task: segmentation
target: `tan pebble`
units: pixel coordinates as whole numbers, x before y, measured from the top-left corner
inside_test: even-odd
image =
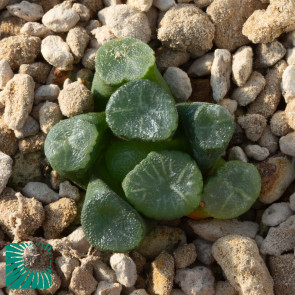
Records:
[[[157,35],[158,21],[158,17],[159,15],[157,7],[151,6],[151,8],[146,12],[145,13],[148,19],[150,25],[151,31],[151,39],[153,40],[157,39]]]
[[[287,157],[280,155],[275,155],[258,164],[257,167],[261,176],[261,190],[260,194],[259,199],[262,203],[270,204],[274,202],[280,198],[286,190],[290,184],[294,181],[295,177],[295,169],[292,164]]]
[[[235,219],[227,220],[211,219],[213,220],[199,220],[201,221],[193,220],[189,220],[188,223],[196,234],[205,240],[213,242],[222,237],[232,234],[236,234],[248,237],[253,238],[255,237],[258,231],[258,224],[254,222],[246,221],[242,222]]]
[[[13,15],[23,19],[29,22],[32,21],[36,21],[42,18],[42,17],[44,13],[42,6],[39,5],[34,3],[31,3],[27,1],[22,1],[19,3],[13,4],[7,6],[7,9],[11,15]]]
[[[221,100],[218,104],[228,110],[230,114],[234,117],[235,117],[235,113],[237,109],[237,105],[238,105],[236,100],[231,99],[227,98],[225,98]]]
[[[82,263],[82,265],[81,266],[74,269],[70,283],[70,290],[72,290],[75,294],[76,295],[91,295],[96,289],[98,283],[97,282],[94,278],[90,270]]]
[[[97,50],[97,49],[90,48],[86,50],[84,55],[82,59],[82,63],[84,67],[90,69],[90,70],[94,70],[95,68],[95,61]]]
[[[34,36],[42,38],[52,33],[50,29],[45,26],[44,25],[37,22],[26,22],[22,27],[19,33],[30,36]]]
[[[213,53],[209,53],[195,60],[192,64],[188,70],[188,75],[194,77],[200,77],[209,75],[211,73],[211,69],[213,62],[214,58],[214,54]]]
[[[42,84],[46,83],[46,80],[48,76],[51,69],[51,67],[49,64],[41,62],[34,62],[36,63],[26,64],[22,64],[19,69],[19,73],[22,74],[27,74],[31,76],[34,80],[36,82]]]
[[[29,116],[24,125],[21,129],[17,130],[14,130],[15,135],[18,139],[22,139],[29,136],[34,135],[38,133],[40,129],[39,126],[39,124],[33,117]]]
[[[18,144],[19,149],[21,153],[32,153],[45,150],[44,149],[44,145],[46,137],[46,136],[43,132],[39,132],[38,134],[31,136],[25,138],[20,140]]]
[[[273,134],[277,136],[283,136],[287,134],[292,130],[288,124],[288,122],[285,111],[276,111],[278,112],[274,113],[270,121],[270,127]]]
[[[79,260],[77,258],[73,258],[64,256],[60,256],[55,259],[55,261],[56,269],[61,279],[61,285],[64,287],[68,287],[72,274],[72,273],[75,268],[80,266]]]
[[[267,124],[267,122],[265,118],[261,115],[257,114],[246,114],[248,115],[238,117],[238,123],[245,131],[246,135],[248,139],[254,142],[258,141],[262,134]]]
[[[74,219],[77,213],[77,208],[74,201],[68,198],[62,198],[57,201],[45,206],[46,217],[43,225],[44,233],[45,238],[49,239],[56,238],[60,235],[63,230],[69,226]]]
[[[9,80],[12,79],[14,74],[9,64],[6,60],[0,60],[0,89],[4,89],[4,88]]]
[[[103,1],[101,0],[95,0],[97,1],[89,0],[81,0],[80,2],[84,5],[89,8],[92,13],[97,13],[97,11],[101,10],[103,6]]]
[[[116,37],[112,32],[110,28],[108,26],[104,25],[104,26],[99,27],[95,29],[92,31],[91,32],[95,37],[98,45],[99,47],[103,45],[103,44],[116,38]]]
[[[1,37],[4,38],[14,36],[16,36],[20,34],[20,31],[22,27],[26,22],[26,21],[17,17],[13,16],[12,17],[9,13],[9,16],[2,18],[0,24]]]
[[[58,104],[51,102],[47,102],[40,108],[39,113],[40,127],[42,131],[46,134],[48,134],[48,133],[52,127],[60,121],[61,121],[63,117],[60,109]]]
[[[289,65],[285,70],[282,77],[281,87],[282,93],[284,97],[286,103],[288,103],[295,99],[295,87],[293,82],[295,78],[295,66],[293,65]]]
[[[72,248],[79,252],[82,255],[86,255],[90,247],[90,245],[88,241],[85,236],[82,226],[80,226],[70,234],[67,238]]]
[[[18,146],[17,138],[15,136],[14,132],[10,129],[7,126],[4,122],[3,116],[0,115],[0,151],[10,156],[15,154],[17,150]]]
[[[243,46],[236,51],[233,56],[232,70],[233,74],[233,80],[237,86],[242,87],[240,86],[244,86],[250,76],[252,72],[253,60],[253,51],[251,47],[249,46]]]
[[[295,130],[295,99],[293,100],[287,104],[287,106],[285,112],[287,121],[290,127]]]
[[[190,54],[186,52],[174,50],[166,47],[160,47],[160,48],[156,50],[156,62],[158,67],[160,71],[164,71],[165,70],[169,67],[177,67],[185,63],[189,60],[190,56]]]
[[[147,12],[151,7],[153,3],[153,1],[151,0],[128,0],[127,3],[129,5],[138,10],[143,12]]]
[[[236,88],[233,92],[231,98],[232,96],[232,99],[236,100],[240,106],[245,106],[251,103],[256,99],[259,94],[263,89],[265,87],[266,81],[262,74],[258,72],[254,71],[249,78],[245,85],[241,87]]]
[[[103,281],[111,283],[115,283],[117,280],[115,272],[106,264],[99,258],[95,257],[91,262],[91,263],[93,267],[93,275],[94,277],[98,282]]]
[[[214,41],[218,48],[227,49],[231,51],[239,47],[248,43],[250,41],[242,33],[242,28],[245,21],[255,10],[262,8],[262,3],[258,0],[241,0],[237,3],[236,0],[216,0],[205,10],[212,20],[215,25],[216,32],[215,33]]]
[[[7,84],[4,91],[8,94],[5,100],[5,105],[4,120],[7,126],[11,129],[15,130],[21,129],[24,125],[32,109],[34,98],[34,89],[35,85],[34,81],[32,77],[26,74],[16,74]]]
[[[281,137],[279,141],[280,148],[281,152],[289,156],[294,157],[295,157],[295,131],[293,132],[291,132],[286,135]]]
[[[173,252],[174,259],[175,261],[175,265],[176,269],[185,268],[190,265],[196,260],[197,256],[196,249],[193,243],[189,243],[191,244],[186,244],[179,247]]]
[[[7,234],[11,237],[15,236],[14,235],[15,229],[20,219],[21,221],[19,231],[26,235],[30,235],[34,233],[43,223],[45,217],[45,213],[42,204],[34,198],[27,198],[18,193],[18,199],[16,196],[14,191],[10,188],[5,188],[0,197],[0,209],[1,213],[0,218],[0,225],[3,230]]]
[[[254,43],[267,43],[271,42],[285,32],[289,32],[295,29],[295,16],[294,14],[295,4],[293,0],[287,0],[283,1],[279,0],[273,0],[266,10],[258,10],[254,11],[252,15],[247,19],[243,26],[242,33],[250,39]]]
[[[154,294],[161,295],[169,295],[173,287],[174,275],[174,261],[173,257],[169,254],[165,252],[163,252],[152,262],[151,267],[151,289]]]
[[[295,259],[294,255],[290,253],[291,254],[287,254],[279,256],[270,256],[268,261],[269,261],[270,272],[271,272],[274,282],[274,289],[276,294],[291,295],[295,294],[295,283],[294,279],[295,275]]]
[[[41,40],[37,37],[28,37],[24,35],[20,35],[16,36],[13,36],[5,38],[0,41],[0,60],[5,59],[11,66],[12,70],[16,70],[21,64],[32,63],[40,52]]]
[[[158,39],[166,46],[175,50],[186,51],[192,53],[197,53],[200,51],[207,51],[212,48],[213,45],[212,41],[214,37],[214,26],[207,15],[201,9],[189,4],[176,4],[167,12],[165,14],[159,25],[158,34]]]
[[[269,151],[267,148],[259,146],[260,145],[247,145],[245,148],[246,155],[250,158],[251,158],[257,161],[262,161],[266,159],[269,155]]]
[[[214,0],[194,0],[194,4],[195,3],[197,7],[202,8],[204,8],[210,5]]]
[[[282,95],[280,86],[282,78],[283,73],[287,66],[287,63],[283,60],[277,63],[273,68],[267,70],[267,74],[265,77],[266,81],[266,85],[262,92],[258,96],[256,100],[249,106],[248,113],[255,114],[260,114],[266,117],[266,118],[270,116],[275,112],[280,101]]]
[[[84,52],[90,40],[90,38],[86,30],[82,27],[75,27],[70,30],[67,35],[66,41],[69,46],[74,57],[75,63],[77,63],[80,61],[84,54]]]
[[[290,49],[287,49],[287,53],[285,57],[286,57],[286,62],[287,60],[288,65],[295,65],[295,49],[294,47]]]
[[[229,281],[241,295],[251,294],[256,295],[273,295],[273,280],[264,262],[259,253],[259,250],[255,241],[249,238],[236,235],[228,235],[218,240],[213,244],[212,253],[215,258],[225,273],[226,276]]]
[[[265,44],[258,44],[255,51],[255,67],[258,68],[267,68],[272,66],[282,59],[286,53],[286,49],[285,48],[279,41],[275,40],[273,42]]]
[[[130,254],[130,256],[133,260],[136,265],[137,273],[141,273],[142,272],[144,267],[146,263],[146,258],[137,251],[135,250],[133,250]]]
[[[73,10],[76,11],[80,18],[80,21],[83,22],[87,22],[89,21],[91,17],[91,13],[90,9],[86,6],[80,3],[74,3],[72,7]]]

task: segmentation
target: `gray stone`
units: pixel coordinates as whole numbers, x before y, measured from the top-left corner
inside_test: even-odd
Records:
[[[282,136],[279,141],[280,149],[283,153],[289,156],[294,157],[295,157],[295,131],[290,133],[285,136]]]
[[[247,156],[241,147],[237,146],[235,146],[231,148],[229,152],[228,159],[231,160],[237,160],[245,162],[248,162],[248,160]]]
[[[265,225],[275,227],[273,226],[277,226],[288,219],[290,216],[294,215],[294,213],[291,209],[289,203],[285,202],[280,202],[282,203],[275,203],[269,206],[264,212],[262,216],[262,221]]]
[[[21,139],[33,135],[35,135],[40,131],[39,124],[33,117],[29,116],[24,125],[21,129],[17,130],[14,130],[14,131],[16,138]]]
[[[262,161],[266,159],[269,155],[269,151],[267,148],[259,146],[260,145],[248,145],[245,147],[245,151],[248,157],[253,159],[257,161]]]
[[[205,240],[199,237],[193,241],[193,243],[195,246],[197,254],[197,260],[206,265],[208,265],[212,264],[215,260],[212,254],[212,243]]]
[[[79,189],[75,186],[73,185],[68,181],[63,181],[65,182],[60,183],[59,188],[59,193],[60,197],[67,197],[73,199],[74,201],[78,201],[80,197]]]
[[[35,92],[35,95],[34,104],[37,105],[41,102],[48,101],[53,101],[57,100],[58,94],[59,96],[60,88],[57,86],[59,85],[51,84],[49,85],[43,85],[38,88]]]
[[[22,1],[22,2],[10,5],[7,6],[7,10],[8,10],[10,14],[16,16],[29,22],[34,21],[41,19],[44,13],[42,6],[34,3],[31,3],[27,1]]]

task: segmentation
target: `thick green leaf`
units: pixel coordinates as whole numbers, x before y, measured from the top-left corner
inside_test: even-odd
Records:
[[[158,152],[152,152],[143,160],[130,172],[126,176],[122,184],[127,200],[140,212],[149,218],[169,220],[181,217],[193,211],[199,205],[203,183],[201,173],[193,159],[187,154],[177,151],[162,151]]]
[[[126,202],[115,193],[102,181],[98,179],[93,179],[88,186],[86,196],[81,215],[81,223],[86,237],[90,243],[92,245],[102,251],[122,252],[126,252],[131,250],[138,246],[144,237],[146,230],[145,224],[141,216]]]

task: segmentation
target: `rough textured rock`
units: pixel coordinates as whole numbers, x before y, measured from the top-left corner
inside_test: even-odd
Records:
[[[80,82],[76,81],[64,87],[60,92],[58,99],[59,104],[61,111],[64,116],[71,117],[82,113],[91,111],[93,109],[94,105],[92,94],[90,90]]]
[[[0,151],[0,194],[1,194],[3,190],[4,190],[9,179],[12,173],[12,165],[13,161],[12,158],[5,154]]]
[[[148,234],[146,236],[138,248],[137,251],[145,257],[148,258],[154,258],[158,255],[163,251],[170,252],[174,252],[172,251],[178,247],[176,246],[182,245],[186,243],[186,236],[184,232],[179,228],[175,228],[164,226],[158,226]]]
[[[50,102],[47,101],[40,109],[39,112],[40,129],[46,134],[48,134],[48,133],[52,127],[60,121],[63,119],[62,114],[58,104]]]
[[[283,202],[279,203],[275,203],[269,206],[264,212],[262,216],[262,221],[265,225],[270,226],[277,226],[288,219],[290,216],[294,215],[294,212],[290,209],[290,204],[286,202]]]
[[[291,163],[287,157],[280,155],[275,155],[258,164],[257,167],[261,176],[262,185],[260,194],[259,199],[262,203],[270,204],[274,202],[280,198],[286,190],[290,184],[294,181],[295,177],[295,169],[294,164]]]
[[[90,9],[86,6],[80,3],[74,3],[72,7],[73,10],[76,11],[80,18],[80,21],[83,22],[87,22],[89,21],[91,17],[91,13]]]
[[[231,55],[229,51],[224,49],[216,49],[214,53],[214,58],[211,70],[211,78],[210,82],[213,92],[213,96],[214,100],[218,102],[222,99],[224,98],[230,87],[231,64]]]
[[[56,265],[58,275],[61,277],[61,283],[63,287],[67,287],[69,285],[72,274],[72,273],[75,268],[80,266],[79,260],[77,258],[64,256],[60,256],[55,259],[55,267]]]
[[[295,100],[292,100],[292,101],[288,103],[285,111],[287,121],[290,127],[295,130]]]
[[[71,70],[74,62],[74,58],[70,51],[70,49],[68,45],[63,41],[61,37],[57,36],[49,36],[42,40],[41,48],[41,52],[45,60],[50,64],[59,69],[63,71]]]
[[[45,215],[43,207],[41,203],[35,199],[25,198],[19,193],[15,194],[15,192],[10,188],[5,188],[0,197],[0,209],[1,213],[0,218],[0,225],[4,232],[12,237],[16,234],[14,233],[29,235],[33,234],[42,224],[44,220]]]
[[[94,277],[98,282],[102,281],[111,283],[115,283],[117,281],[116,274],[108,265],[104,263],[101,259],[97,258],[98,259],[95,259],[91,262],[93,267],[93,273]]]
[[[15,135],[18,139],[22,139],[32,135],[34,135],[38,133],[40,129],[39,126],[39,124],[33,117],[29,116],[22,128],[17,130],[14,130]]]
[[[196,259],[197,257],[196,248],[194,244],[192,243],[188,244],[186,244],[179,247],[173,252],[174,259],[175,261],[175,265],[176,269],[185,268],[192,264]]]
[[[44,25],[37,22],[26,22],[22,27],[19,33],[30,36],[34,36],[42,38],[52,33],[50,29],[45,26]]]
[[[12,79],[14,74],[13,73],[9,64],[6,60],[0,60],[0,89],[4,89],[5,86],[10,79]]]
[[[127,254],[119,253],[114,253],[110,258],[110,264],[112,268],[115,272],[116,273],[117,281],[126,287],[130,287],[134,286],[137,279],[137,277],[136,266],[134,262]]]
[[[273,68],[267,70],[267,74],[265,77],[266,81],[266,85],[262,92],[258,96],[256,100],[251,104],[248,110],[248,113],[256,114],[260,114],[266,117],[271,116],[276,110],[281,98],[281,91],[280,86],[282,78],[283,73],[287,66],[286,62],[283,60],[277,63]]]
[[[248,139],[254,142],[258,141],[262,134],[267,124],[267,122],[265,118],[261,115],[257,114],[246,114],[248,115],[238,117],[238,123],[245,131],[246,135]]]
[[[276,256],[280,255],[284,252],[289,251],[294,249],[295,245],[295,215],[289,217],[286,221],[282,223],[277,227],[271,227],[266,237],[263,241],[260,248],[261,253],[269,255],[273,255]]]
[[[288,122],[287,118],[286,113],[285,111],[276,111],[278,112],[274,113],[270,121],[270,127],[273,134],[277,136],[283,136],[288,134],[288,133],[292,131],[292,130],[289,125]]]
[[[51,67],[49,64],[42,62],[34,62],[36,63],[28,64],[22,64],[19,69],[19,73],[22,74],[27,74],[31,76],[34,80],[36,82],[41,84],[45,84],[49,73],[51,69]]]
[[[238,293],[232,285],[227,281],[218,281],[215,286],[215,295],[239,295]]]
[[[242,33],[250,39],[254,43],[267,43],[271,42],[285,32],[289,32],[295,29],[295,16],[294,14],[295,4],[293,0],[287,0],[283,1],[279,0],[272,0],[270,6],[269,4],[266,10],[258,10],[254,11],[252,15],[247,19],[243,27]]]
[[[122,289],[122,285],[121,285],[118,283],[113,283],[102,281],[100,281],[97,286],[97,288],[94,294],[95,295],[120,295]]]
[[[139,39],[146,43],[150,41],[151,35],[151,31],[148,19],[144,13],[137,10],[132,7],[125,4],[121,4],[119,5],[115,5],[105,8],[98,13],[99,19],[101,20],[103,19],[102,23],[107,25],[111,30],[113,34],[117,37],[131,37]]]
[[[34,62],[37,56],[40,52],[40,48],[41,42],[40,38],[36,37],[30,37],[23,35],[19,35],[17,36],[13,36],[5,38],[0,41],[0,60],[4,59],[11,65],[12,70],[16,70],[21,64],[28,64]]]
[[[72,248],[76,250],[82,255],[86,255],[90,246],[90,245],[85,236],[82,226],[80,226],[70,234],[67,238],[67,239],[70,243]]]
[[[241,235],[247,237],[254,238],[258,231],[258,224],[253,222],[247,221],[242,222],[235,219],[227,220],[211,219],[213,220],[202,220],[198,221],[194,220],[189,220],[188,223],[196,234],[206,240],[213,242],[222,237],[229,235],[236,234]]]
[[[218,48],[227,49],[231,51],[239,47],[248,43],[250,41],[242,33],[242,28],[246,19],[256,10],[262,8],[262,3],[258,0],[243,0],[239,1],[233,0],[215,0],[207,9],[206,11],[211,18],[215,26],[216,31],[215,34],[214,41]]]
[[[34,98],[34,91],[35,83],[32,77],[26,74],[16,74],[7,84],[4,90],[6,95],[5,104],[4,120],[6,125],[11,129],[16,130],[21,129],[24,125],[32,109]]]
[[[95,68],[95,60],[97,49],[90,48],[86,50],[82,59],[82,63],[84,67],[90,69],[90,70],[94,70]]]
[[[277,63],[277,62],[283,58],[286,53],[286,49],[285,48],[281,43],[276,40],[272,42],[265,44],[258,44],[255,51],[255,67],[258,68],[265,68],[270,67]]]
[[[151,0],[128,0],[127,3],[127,4],[140,11],[145,12],[149,11],[153,3],[153,1]]]
[[[289,65],[285,70],[282,77],[281,87],[282,93],[284,97],[286,103],[289,103],[290,101],[295,99],[295,86],[293,82],[295,78],[295,65]]]
[[[262,74],[258,72],[254,71],[251,75],[248,80],[245,84],[244,86],[236,88],[233,92],[231,97],[237,101],[240,106],[245,106],[251,103],[256,99],[259,94],[263,89],[266,83],[266,81]]]
[[[20,152],[23,153],[34,153],[40,151],[44,152],[44,145],[46,136],[44,133],[40,132],[35,135],[27,137],[23,139],[19,140],[19,144],[18,144]]]
[[[53,31],[56,32],[68,32],[71,28],[75,26],[80,19],[78,13],[74,10],[70,8],[65,7],[61,5],[58,5],[51,9],[46,13],[44,15],[42,19],[42,23],[47,27]]]
[[[69,226],[74,219],[77,213],[77,208],[74,201],[68,198],[62,198],[57,201],[49,204],[44,207],[46,216],[45,221],[43,225],[44,233],[44,238],[51,239],[58,238],[61,233],[65,228]]]
[[[177,4],[168,11],[165,14],[159,25],[158,34],[158,39],[166,46],[175,50],[186,51],[192,53],[197,53],[200,51],[207,51],[212,48],[213,44],[212,42],[215,29],[208,16],[200,9],[192,5],[186,4]]]
[[[259,253],[259,250],[255,241],[251,239],[237,235],[228,235],[228,236],[221,238],[213,244],[212,251],[213,255],[223,270],[230,283],[238,290],[240,294],[267,295],[273,295],[273,281],[265,264]]]
[[[232,70],[233,76],[233,80],[237,86],[242,87],[240,86],[244,86],[250,76],[252,72],[253,62],[253,51],[251,47],[249,46],[243,46],[237,50],[233,56]]]
[[[269,263],[270,271],[274,281],[274,286],[275,294],[289,295],[293,295],[295,292],[295,284],[294,280],[295,272],[295,258],[293,254],[284,254],[286,255],[276,256],[270,256],[269,259]]]
[[[170,294],[173,287],[174,275],[174,261],[172,256],[166,252],[163,252],[152,262],[151,267],[151,287],[152,293],[159,295],[168,295]]]

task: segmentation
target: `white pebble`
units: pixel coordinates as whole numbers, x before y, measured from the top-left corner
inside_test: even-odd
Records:
[[[105,281],[110,283],[114,283],[117,281],[115,272],[106,264],[100,259],[96,259],[92,261],[93,271],[94,278],[99,282],[100,281]]]
[[[236,100],[240,106],[245,106],[251,103],[256,99],[258,95],[263,89],[266,84],[266,81],[262,74],[258,72],[254,71],[251,75],[247,82],[241,87],[236,88],[233,92],[232,95],[232,99]]]
[[[9,64],[6,60],[0,60],[0,89],[4,89],[5,85],[6,87],[7,82],[13,78],[14,74]]]
[[[47,62],[60,70],[64,71],[72,69],[73,61],[74,63],[74,58],[72,54],[70,53],[70,49],[66,42],[64,42],[62,38],[58,36],[49,36],[42,40],[41,47],[41,52],[44,58]]]
[[[51,189],[44,183],[38,182],[28,182],[22,190],[22,193],[26,196],[32,198],[34,198],[41,202],[45,204],[48,204],[56,201],[59,199],[59,195],[56,193]]]
[[[42,17],[44,13],[42,6],[37,4],[31,3],[27,1],[22,1],[22,2],[7,6],[7,9],[11,15],[13,15],[23,19],[29,22],[32,21],[36,21],[42,18]]]
[[[137,279],[137,275],[136,266],[134,262],[128,255],[120,253],[116,253],[111,256],[110,260],[110,264],[113,270],[115,271],[118,282],[125,286],[126,287],[133,287]]]
[[[290,65],[295,65],[295,48],[291,48],[293,49],[288,49],[287,52],[286,56],[286,60],[289,66]]]
[[[295,76],[295,65],[289,65],[285,70],[282,77],[281,87],[282,93],[284,97],[286,103],[288,103],[292,100],[295,99],[295,82],[294,84]]]
[[[52,127],[60,121],[62,120],[62,114],[61,112],[58,104],[52,102],[46,101],[42,106],[39,111],[39,117],[40,127],[42,131],[46,134],[48,134],[48,133]]]
[[[43,85],[38,88],[35,92],[35,95],[34,104],[37,105],[41,102],[48,101],[53,101],[57,100],[58,94],[59,96],[60,89],[57,85],[53,84],[48,84],[50,85]]]
[[[73,270],[80,265],[79,261],[77,258],[73,258],[62,256],[60,256],[55,259],[55,263],[58,273],[60,273],[62,274],[61,278],[62,277],[63,284],[68,285],[69,285]]]
[[[97,50],[98,49],[90,48],[88,49],[87,49],[82,59],[82,63],[84,67],[90,69],[90,70],[94,70],[95,68],[95,61]]]
[[[268,226],[277,226],[288,219],[288,218],[294,214],[290,207],[290,204],[286,202],[283,202],[279,203],[275,203],[269,206],[264,212],[262,216],[262,223]]]
[[[211,70],[211,78],[210,82],[213,92],[213,97],[216,102],[220,102],[219,101],[224,98],[230,87],[231,64],[231,55],[229,51],[225,49],[216,49],[214,53],[214,58]]]
[[[103,45],[103,44],[116,38],[116,37],[112,32],[108,26],[104,25],[104,26],[99,27],[91,31],[91,33],[95,36],[97,43],[99,47]]]
[[[60,197],[67,197],[73,199],[74,201],[78,201],[80,197],[79,189],[75,186],[70,183],[69,181],[65,181],[65,182],[60,183],[59,188],[59,193]]]
[[[190,269],[181,269],[176,271],[175,281],[181,288],[183,292],[187,295],[194,295],[198,294],[207,295],[215,295],[214,284],[215,279],[210,269],[206,267],[202,266],[197,266]]]
[[[232,70],[233,74],[233,82],[240,87],[244,86],[250,76],[252,72],[253,62],[253,51],[251,47],[249,46],[243,46],[237,50],[233,56]]]
[[[184,71],[179,68],[175,67],[169,67],[165,72],[163,76],[169,87],[173,95],[177,102],[185,102],[190,97],[192,92],[192,88],[190,80],[188,76]]]
[[[281,152],[292,157],[295,157],[295,131],[290,133],[285,136],[281,137],[279,141],[279,144]]]
[[[165,12],[170,9],[170,8],[176,4],[174,0],[153,0],[153,6],[154,6],[160,10],[164,12]]]
[[[211,73],[211,69],[213,62],[214,58],[214,54],[212,53],[208,53],[198,59],[195,60],[189,68],[188,71],[188,75],[194,77],[201,77],[209,75]]]
[[[12,173],[12,167],[13,161],[11,157],[0,151],[0,194],[1,194],[3,190],[4,190],[9,179]]]
[[[90,245],[88,241],[85,236],[82,226],[80,226],[69,235],[68,234],[67,239],[70,243],[72,248],[78,251],[80,255],[86,255],[90,247]]]
[[[79,15],[75,10],[64,7],[62,5],[58,5],[51,9],[43,16],[42,21],[43,24],[50,29],[55,32],[67,32],[73,27],[77,24],[80,19]]]
[[[151,7],[153,3],[153,0],[128,0],[127,3],[129,5],[138,10],[143,12],[147,12]]]
[[[14,130],[14,131],[16,138],[21,139],[22,139],[29,136],[37,134],[40,128],[39,129],[39,124],[33,117],[29,116],[24,125],[21,129],[17,130],[18,129]]]
[[[20,33],[25,35],[34,36],[42,38],[51,33],[52,33],[50,29],[45,26],[44,25],[37,22],[26,22],[22,27],[20,31]]]
[[[245,147],[245,151],[248,157],[253,159],[257,161],[262,161],[266,159],[269,155],[269,151],[267,148],[259,146],[260,145],[248,145]]]

